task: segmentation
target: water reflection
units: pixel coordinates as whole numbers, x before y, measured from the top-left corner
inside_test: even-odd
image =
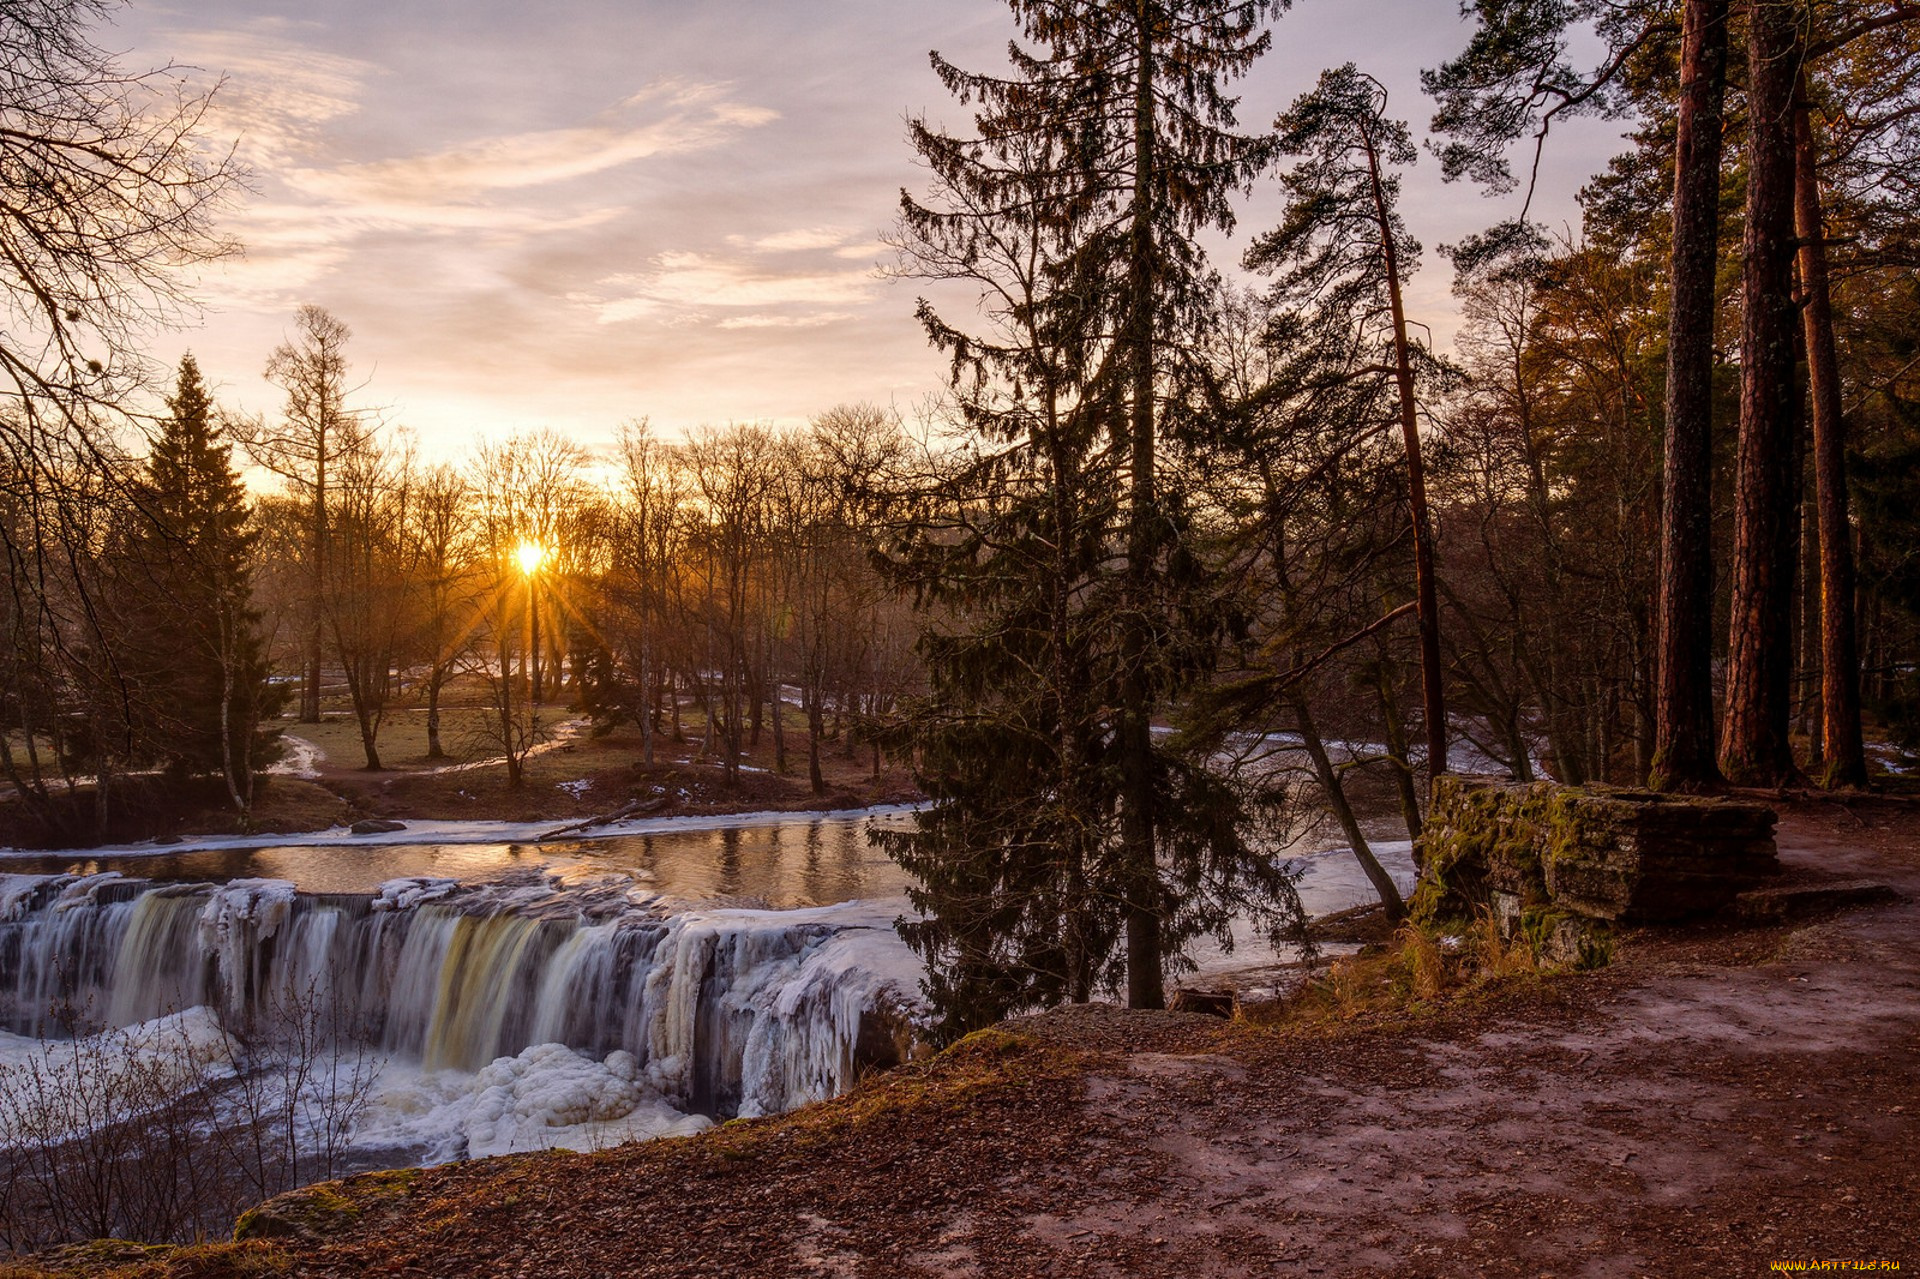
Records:
[[[444,844],[345,844],[185,851],[156,856],[50,855],[5,859],[0,871],[30,874],[121,872],[131,878],[166,881],[224,881],[242,878],[284,879],[311,893],[370,894],[388,880],[422,876],[483,883],[531,869],[548,869],[568,879],[614,873],[629,875],[657,893],[688,901],[756,900],[780,909],[821,906],[856,898],[889,898],[903,896],[911,878],[867,840],[872,824],[908,821],[904,815],[800,816],[762,824],[703,830],[694,829],[547,843]]]

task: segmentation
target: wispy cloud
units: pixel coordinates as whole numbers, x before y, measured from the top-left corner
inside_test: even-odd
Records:
[[[776,111],[728,100],[725,85],[670,83],[653,86],[623,101],[600,118],[579,126],[478,139],[428,154],[317,169],[299,169],[288,175],[289,184],[311,196],[374,206],[418,205],[436,208],[482,198],[489,194],[568,182],[648,158],[705,148],[778,118]]]
[[[295,26],[279,20],[261,19],[241,29],[169,33],[179,61],[196,70],[198,79],[222,81],[215,95],[212,131],[234,133],[246,160],[261,172],[276,171],[285,164],[310,162],[315,151],[324,145],[324,126],[357,113],[368,81],[384,73],[374,63],[309,48],[298,40]]]
[[[793,252],[826,249],[836,249],[846,243],[851,234],[846,228],[816,227],[788,230],[756,238],[741,236],[730,236],[727,241],[735,246],[766,252]]]
[[[852,319],[852,314],[844,312],[818,312],[801,315],[753,314],[729,316],[720,320],[717,327],[727,330],[750,329],[794,329],[819,327]]]
[[[716,257],[698,253],[672,252],[658,256],[656,269],[643,273],[622,273],[603,278],[600,291],[576,294],[574,299],[594,307],[602,324],[681,313],[733,309],[763,310],[772,307],[837,307],[866,302],[879,282],[869,269],[777,270],[749,257]],[[780,321],[762,319],[762,327],[778,322],[790,327],[800,322],[796,317]],[[810,321],[825,324],[835,317],[828,316]]]
[[[172,32],[169,44],[198,77],[219,79],[214,130],[238,138],[239,154],[255,173],[256,196],[234,215],[233,229],[247,247],[246,257],[214,269],[204,283],[215,307],[283,308],[307,299],[365,255],[410,245],[423,273],[432,257],[451,255],[440,274],[469,273],[476,248],[492,258],[499,276],[511,271],[505,260],[535,243],[604,228],[629,214],[628,191],[610,178],[617,169],[719,146],[779,118],[776,111],[739,100],[726,82],[662,78],[580,123],[459,139],[420,151],[368,157],[354,133],[363,104],[401,86],[377,65],[310,46],[310,25],[260,18],[235,29]]]

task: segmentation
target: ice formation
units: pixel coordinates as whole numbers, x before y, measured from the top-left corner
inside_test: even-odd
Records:
[[[142,1025],[185,1008],[232,1025],[298,1008],[328,1027],[354,1029],[389,1066],[356,1143],[449,1158],[557,1145],[590,1148],[636,1137],[695,1131],[716,1116],[772,1114],[846,1089],[866,1056],[893,1051],[919,1007],[919,965],[891,927],[900,903],[850,903],[810,910],[699,910],[670,914],[625,881],[566,884],[540,873],[486,886],[431,879],[389,880],[373,895],[303,894],[283,880],[245,879],[219,885],[154,883],[97,876],[12,876],[0,882],[0,1029],[31,1037],[68,1032],[53,1010],[79,1009],[108,1026]]]

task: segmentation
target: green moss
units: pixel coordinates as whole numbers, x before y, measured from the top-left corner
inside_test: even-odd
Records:
[[[366,1173],[343,1181],[323,1183],[284,1194],[242,1214],[235,1224],[234,1237],[236,1241],[285,1237],[324,1237],[342,1232],[355,1223],[369,1206],[407,1195],[420,1172],[415,1168]]]
[[[1604,927],[1593,921],[1556,908],[1531,908],[1522,912],[1519,927],[1537,962],[1546,966],[1584,970],[1602,967],[1611,962],[1613,945],[1611,936]]]
[[[0,1264],[0,1279],[247,1279],[291,1273],[295,1259],[275,1244],[259,1241],[236,1243],[219,1242],[188,1245],[156,1245],[113,1239],[102,1239],[67,1245],[42,1255],[37,1266]]]

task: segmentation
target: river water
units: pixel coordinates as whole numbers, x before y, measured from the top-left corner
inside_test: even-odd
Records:
[[[844,814],[775,814],[637,822],[592,838],[538,839],[538,828],[424,822],[378,837],[333,832],[295,844],[221,840],[170,848],[145,846],[71,854],[0,854],[0,1071],[20,1068],[61,1034],[122,1034],[108,1058],[151,1044],[172,1044],[210,1077],[236,1069],[232,1029],[290,1017],[352,1032],[355,1063],[373,1062],[378,1077],[354,1112],[352,1139],[361,1165],[466,1157],[548,1146],[588,1147],[697,1129],[723,1116],[775,1113],[844,1091],[862,1069],[894,1059],[922,1010],[919,964],[892,927],[906,913],[909,877],[871,844],[870,830],[911,819],[899,808]],[[1302,858],[1301,896],[1311,914],[1326,914],[1372,897],[1350,853],[1331,849]],[[1273,953],[1242,929],[1236,947],[1203,946],[1196,981],[1238,980],[1275,962]],[[1377,849],[1404,884],[1412,879],[1405,843]]]

